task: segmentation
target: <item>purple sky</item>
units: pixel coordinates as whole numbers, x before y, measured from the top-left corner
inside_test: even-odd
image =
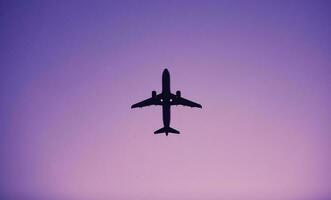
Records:
[[[331,55],[331,5],[329,1],[125,1],[1,1],[0,8],[0,196],[27,199],[107,200],[111,199],[128,200],[134,199],[157,200],[294,200],[331,198],[331,162],[330,158],[331,108]],[[161,108],[152,106],[142,109],[130,110],[132,104],[151,96],[151,90],[161,91],[161,73],[166,66],[170,70],[172,91],[181,90],[182,96],[202,104],[203,110],[177,106],[172,109],[171,127],[181,131],[181,135],[153,135],[154,131],[163,126]]]

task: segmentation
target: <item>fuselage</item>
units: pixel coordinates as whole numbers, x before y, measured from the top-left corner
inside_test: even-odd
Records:
[[[170,124],[170,118],[171,100],[171,95],[170,86],[170,75],[168,70],[166,68],[163,72],[162,77],[162,93],[163,98],[161,99],[162,103],[163,119],[164,127],[168,128]]]

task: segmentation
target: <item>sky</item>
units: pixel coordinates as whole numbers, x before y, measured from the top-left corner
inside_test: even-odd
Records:
[[[331,67],[330,60],[331,46],[330,1],[60,1],[0,1],[0,195],[2,199],[48,200],[129,200],[134,199],[157,200],[304,200],[308,199],[323,200],[331,198],[331,163],[330,156],[331,136]],[[172,108],[170,126],[180,131],[180,135],[153,135],[154,131],[162,127],[162,108],[155,106],[138,109],[130,109],[131,105],[150,97],[152,90],[161,92],[161,79],[164,68],[170,70],[172,91],[181,90],[183,97],[202,104],[202,109],[177,106]]]

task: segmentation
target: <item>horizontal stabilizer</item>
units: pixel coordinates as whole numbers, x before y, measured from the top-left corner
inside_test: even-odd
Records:
[[[154,134],[164,133],[168,134],[166,133],[172,133],[179,134],[180,132],[170,127],[164,127],[154,132]]]

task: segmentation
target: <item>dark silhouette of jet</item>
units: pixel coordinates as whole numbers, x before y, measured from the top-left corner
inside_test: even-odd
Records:
[[[162,92],[159,94],[156,93],[156,91],[152,91],[152,97],[140,102],[135,104],[130,107],[132,108],[143,107],[153,105],[161,105],[163,110],[163,121],[164,127],[154,132],[154,134],[165,133],[167,137],[169,132],[170,133],[179,134],[180,132],[170,127],[170,109],[172,105],[181,105],[185,106],[202,108],[201,104],[196,103],[181,97],[181,93],[180,90],[176,91],[176,95],[171,93],[170,86],[170,76],[169,72],[166,68],[163,72],[162,77]]]

